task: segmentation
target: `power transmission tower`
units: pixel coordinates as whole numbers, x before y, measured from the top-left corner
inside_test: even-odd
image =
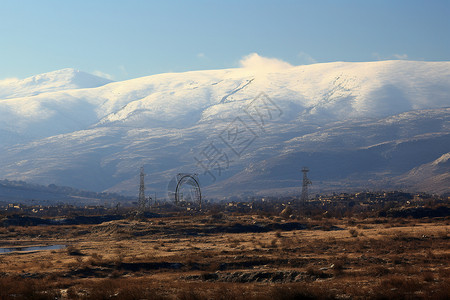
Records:
[[[308,198],[308,185],[311,185],[312,183],[307,176],[307,174],[309,171],[310,170],[306,167],[304,167],[302,168],[303,178],[302,189],[301,198],[301,202],[304,203],[305,203]]]
[[[138,207],[138,211],[141,213],[143,213],[146,207],[147,201],[146,197],[145,196],[145,178],[144,167],[141,167],[140,170],[140,183],[139,194]]]

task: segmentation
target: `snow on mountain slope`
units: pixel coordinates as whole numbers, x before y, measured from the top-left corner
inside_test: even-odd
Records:
[[[450,152],[448,152],[434,160],[414,168],[408,172],[402,175],[397,178],[399,185],[407,186],[413,186],[422,191],[434,193],[450,193]]]
[[[208,187],[206,191],[216,195],[226,195],[229,189],[264,194],[271,192],[299,192],[301,185],[301,167],[306,165],[311,169],[310,176],[313,180],[312,192],[322,192],[358,190],[365,188],[410,188],[417,187],[416,182],[403,180],[404,174],[414,168],[435,159],[450,149],[450,108],[444,109],[422,110],[405,113],[382,119],[354,120],[342,121],[314,128],[312,133],[300,135],[284,142],[281,148],[276,151],[277,155],[269,156],[258,155],[258,149],[253,155],[256,159],[250,161],[245,169],[224,180]],[[450,188],[441,185],[439,192]],[[440,170],[448,176],[448,170]]]
[[[89,88],[101,86],[113,81],[73,69],[69,68],[33,76],[22,80],[18,79],[14,79],[0,80],[0,99],[7,99],[32,96],[47,92],[51,92],[70,89]]]
[[[326,122],[352,118],[381,117],[416,109],[423,109],[449,106],[450,82],[450,62],[425,62],[385,61],[368,63],[331,63],[294,67],[274,72],[265,72],[249,69],[234,69],[163,74],[108,84],[97,88],[69,90],[60,91],[0,101],[0,125],[5,141],[15,137],[28,140],[50,136],[87,128],[95,124],[104,125],[118,122],[126,126],[173,127],[177,128],[192,125],[199,121],[231,118],[261,92],[263,91],[281,107],[288,118],[310,119],[316,122]]]
[[[171,177],[178,172],[198,172],[212,195],[225,195],[242,191],[273,190],[288,188],[295,189],[299,182],[298,168],[307,164],[321,183],[319,190],[328,190],[359,174],[360,181],[356,186],[361,187],[377,180],[398,176],[447,152],[449,147],[450,62],[383,61],[366,63],[329,63],[270,70],[246,68],[161,74],[90,88],[69,89],[0,100],[0,178],[17,179],[46,184],[53,183],[95,190],[110,190],[134,194],[137,189],[137,171],[142,164],[153,181],[147,185],[162,194]],[[223,143],[224,132],[237,121],[244,122],[254,135],[251,143],[238,156]],[[195,161],[212,145],[228,156],[229,160],[221,170],[215,170],[216,182]],[[250,120],[244,110],[249,109],[266,115],[253,115],[256,119]]]

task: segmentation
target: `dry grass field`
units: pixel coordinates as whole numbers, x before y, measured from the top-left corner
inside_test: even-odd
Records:
[[[271,299],[448,299],[450,292],[450,268],[449,219],[349,218],[333,219],[283,218],[275,216],[219,214],[171,217],[142,220],[128,219],[108,222],[97,225],[73,225],[14,227],[0,228],[0,247],[61,244],[68,245],[66,249],[0,253],[0,299]]]

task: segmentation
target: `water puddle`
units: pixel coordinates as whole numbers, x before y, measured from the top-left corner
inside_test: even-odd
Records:
[[[66,245],[50,245],[46,246],[39,246],[21,247],[1,248],[0,249],[0,254],[12,252],[23,252],[30,251],[49,250],[57,250],[62,249],[66,247]]]

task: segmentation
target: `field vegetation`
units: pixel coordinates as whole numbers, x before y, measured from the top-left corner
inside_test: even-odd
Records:
[[[0,299],[308,299],[447,299],[450,294],[450,249],[449,245],[450,217],[421,218],[380,216],[379,212],[345,215],[322,212],[303,214],[294,207],[287,211],[223,212],[215,210],[185,213],[179,212],[157,217],[131,216],[98,224],[11,226],[0,227],[0,247],[5,248],[22,246],[64,244],[68,246],[64,249],[26,252],[18,251],[0,254]]]

